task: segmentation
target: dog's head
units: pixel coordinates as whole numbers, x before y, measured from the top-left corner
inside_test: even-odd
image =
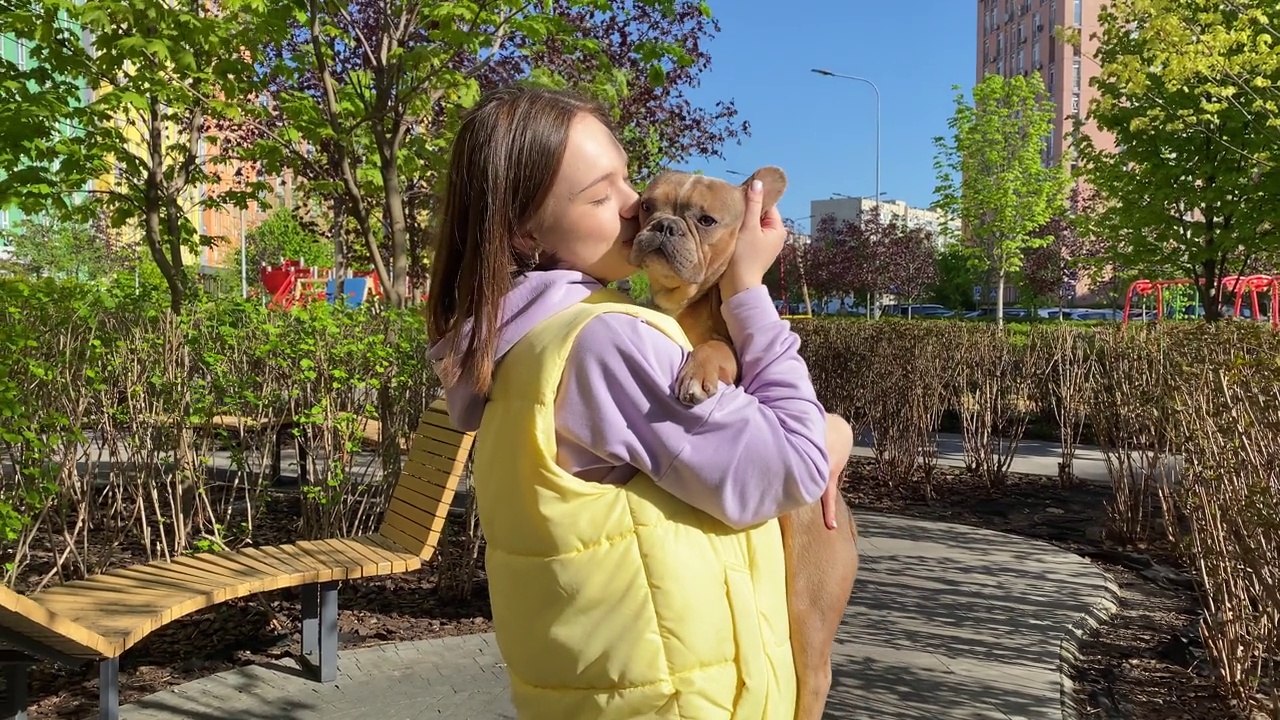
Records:
[[[721,179],[670,170],[660,175],[649,184],[640,198],[640,231],[632,244],[630,263],[647,271],[654,303],[660,308],[670,312],[678,311],[712,287],[724,272],[735,251],[738,233],[745,213],[746,192],[751,180],[762,180],[764,193],[762,212],[777,204],[785,188],[787,178],[781,169],[770,166],[759,169],[740,186]]]

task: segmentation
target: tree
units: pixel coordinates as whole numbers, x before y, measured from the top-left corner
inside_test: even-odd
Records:
[[[1046,137],[1053,131],[1054,104],[1040,98],[1044,84],[1037,72],[1028,77],[988,75],[974,87],[972,104],[960,93],[955,98],[955,113],[949,122],[952,138],[935,137],[938,205],[945,217],[959,219],[963,229],[962,246],[971,249],[971,257],[995,278],[997,297],[997,323],[1003,321],[1003,298],[1006,279],[1021,268],[1026,249],[1046,245],[1050,240],[1033,234],[1064,206],[1067,178],[1060,165],[1045,167],[1042,160]],[[948,222],[943,224],[945,233],[954,233]]]
[[[673,0],[661,3],[631,0],[614,1],[607,10],[565,0],[555,0],[553,13],[563,18],[574,34],[600,46],[598,58],[568,51],[554,38],[548,40],[544,53],[509,53],[480,76],[485,88],[513,81],[539,71],[554,73],[563,83],[600,96],[613,108],[636,182],[644,183],[664,167],[696,157],[720,157],[722,146],[749,134],[749,123],[740,120],[734,102],[721,100],[708,109],[694,104],[686,94],[700,85],[700,75],[711,67],[711,56],[706,44],[721,29],[705,0]],[[625,91],[618,93],[596,81],[601,74],[616,74],[626,79]]]
[[[412,238],[429,234],[432,194],[444,165],[446,149],[461,112],[474,103],[487,82],[514,77],[556,86],[570,82],[602,97],[623,97],[632,84],[663,78],[665,63],[693,67],[688,52],[666,34],[671,29],[662,23],[687,4],[670,0],[638,0],[621,6],[596,0],[559,0],[550,7],[521,0],[497,0],[471,7],[423,0],[300,0],[296,13],[267,13],[257,28],[255,44],[264,49],[259,60],[268,102],[246,106],[238,138],[246,154],[272,175],[289,168],[333,204],[336,235],[349,218],[381,282],[389,304],[399,307],[410,300],[411,259],[422,252],[413,248]],[[575,26],[589,16],[620,30],[643,11],[653,32],[623,49],[615,37],[597,38]],[[619,53],[632,65],[619,69],[610,59],[610,52]],[[566,80],[556,70],[573,67],[575,74]]]
[[[1261,256],[1276,250],[1279,240],[1272,216],[1280,195],[1280,169],[1275,160],[1274,118],[1258,110],[1271,106],[1249,87],[1271,94],[1280,82],[1280,61],[1275,60],[1274,33],[1263,31],[1262,3],[1197,0],[1116,0],[1100,12],[1097,58],[1102,69],[1093,81],[1097,94],[1079,128],[1087,124],[1114,140],[1119,152],[1112,151],[1088,134],[1079,134],[1078,151],[1083,176],[1101,197],[1089,226],[1093,235],[1108,238],[1107,259],[1118,265],[1148,272],[1176,272],[1197,282],[1207,321],[1220,318],[1221,277],[1250,272]]]
[[[1273,166],[1280,161],[1280,81],[1280,31],[1276,26],[1275,4],[1269,0],[1133,0],[1115,5],[1117,15],[1134,18],[1151,41],[1151,52],[1167,87],[1194,90],[1207,100],[1202,110],[1210,112],[1214,103],[1229,103],[1259,121],[1255,132],[1270,139],[1256,154],[1241,147],[1235,149],[1261,165]]]
[[[102,222],[86,223],[39,216],[28,216],[14,229],[0,233],[0,240],[5,240],[11,247],[13,261],[26,272],[35,276],[87,280],[104,278],[120,265],[107,236],[107,229]]]
[[[1115,271],[1098,262],[1104,255],[1103,245],[1089,236],[1084,230],[1096,204],[1095,194],[1080,183],[1074,183],[1071,188],[1069,204],[1034,233],[1037,237],[1048,238],[1048,244],[1025,250],[1020,285],[1026,295],[1039,301],[1052,301],[1060,307],[1067,298],[1073,296],[1077,285],[1084,276],[1099,281],[1101,273]]]
[[[246,247],[250,263],[255,266],[263,264],[276,265],[283,258],[304,260],[309,266],[332,267],[334,256],[332,245],[313,231],[309,224],[304,224],[291,209],[282,207],[272,211],[266,219],[246,232]]]
[[[0,62],[0,165],[9,171],[0,181],[0,206],[16,201],[30,213],[50,211],[85,223],[103,206],[115,227],[137,222],[149,253],[168,284],[172,310],[177,312],[192,289],[192,281],[183,255],[202,242],[187,214],[194,208],[218,202],[213,196],[190,201],[191,191],[212,177],[204,161],[203,145],[208,138],[209,121],[229,108],[224,98],[235,98],[253,69],[239,39],[249,19],[239,0],[224,0],[215,7],[197,0],[175,3],[158,0],[39,0],[0,13],[0,35],[8,34],[29,47],[33,63],[27,68]],[[83,203],[86,192],[96,197],[99,203]]]
[[[938,254],[936,266],[937,270],[934,280],[925,290],[925,295],[933,302],[941,304],[949,308],[972,310],[977,308],[972,289],[982,285],[981,276],[975,271],[970,258],[970,252],[957,242],[946,242]]]
[[[858,222],[838,219],[833,215],[828,214],[819,219],[813,227],[811,239],[802,256],[807,270],[806,276],[811,292],[823,302],[838,298],[841,302],[850,295],[865,296],[872,292],[874,285],[870,237]]]
[[[870,238],[872,270],[871,277],[876,279],[874,290],[888,292],[909,304],[921,296],[926,289],[937,278],[937,245],[933,233],[923,227],[907,225],[901,218],[895,218],[885,222],[874,216],[868,216],[863,224],[863,233]]]

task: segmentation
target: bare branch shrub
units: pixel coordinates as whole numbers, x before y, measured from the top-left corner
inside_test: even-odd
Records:
[[[1173,332],[1162,327],[1129,327],[1099,335],[1094,392],[1089,408],[1090,419],[1103,454],[1113,491],[1109,514],[1114,535],[1122,542],[1141,543],[1148,539],[1154,517],[1154,499],[1168,479],[1163,477],[1169,452],[1169,424],[1174,410],[1170,388],[1174,367],[1169,342]]]
[[[956,345],[955,372],[949,394],[951,404],[961,419],[967,470],[981,478],[992,488],[1003,486],[1027,425],[1036,410],[1035,378],[1036,374],[1035,359],[1027,338],[988,324],[965,325]]]
[[[1259,327],[1200,328],[1194,338],[1187,338],[1188,351],[1182,358],[1186,371],[1171,391],[1178,409],[1174,426],[1184,458],[1177,517],[1188,529],[1187,542],[1182,545],[1184,557],[1197,572],[1204,613],[1201,623],[1202,635],[1220,687],[1243,713],[1273,718],[1280,703],[1280,571],[1280,420],[1275,408],[1280,407],[1280,338]]]
[[[1095,347],[1095,333],[1059,323],[1047,328],[1034,328],[1031,335],[1032,353],[1042,362],[1043,392],[1044,402],[1052,411],[1058,430],[1061,454],[1058,465],[1059,487],[1066,488],[1075,484],[1074,463],[1076,451],[1086,418],[1096,368]]]

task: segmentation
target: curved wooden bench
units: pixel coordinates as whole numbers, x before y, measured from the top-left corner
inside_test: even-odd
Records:
[[[370,535],[200,554],[120,568],[54,587],[28,597],[0,586],[0,643],[13,649],[0,652],[0,663],[4,663],[8,697],[0,712],[3,720],[26,718],[26,672],[33,663],[44,659],[75,666],[97,659],[100,669],[100,719],[118,719],[118,673],[121,654],[161,627],[188,614],[236,598],[277,589],[303,586],[302,658],[321,682],[332,682],[337,676],[337,588],[340,581],[416,570],[435,552],[474,437],[451,428],[443,403],[438,401],[424,414],[410,444],[409,455],[397,479],[380,530]]]

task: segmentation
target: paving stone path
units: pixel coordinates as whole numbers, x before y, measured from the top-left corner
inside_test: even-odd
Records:
[[[1085,560],[1047,544],[975,528],[891,516],[859,513],[863,559],[859,579],[837,639],[834,686],[826,717],[832,719],[885,720],[1060,720],[1072,692],[1061,661],[1072,653],[1076,637],[1113,608],[1115,590],[1105,575]],[[446,717],[461,720],[513,719],[501,657],[491,634],[384,645],[340,653],[338,681],[321,685],[302,676],[295,665],[285,663],[241,668],[204,678],[148,697],[121,710],[123,720],[411,720]]]

